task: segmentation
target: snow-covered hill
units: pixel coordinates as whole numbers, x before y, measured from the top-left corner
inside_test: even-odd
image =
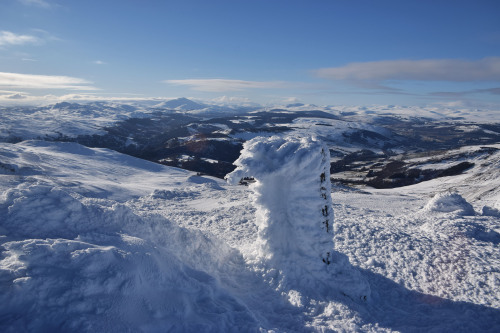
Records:
[[[152,163],[102,148],[88,148],[75,143],[27,141],[15,144],[0,143],[0,329],[5,332],[40,331],[145,331],[149,332],[180,331],[194,332],[249,331],[302,332],[306,331],[497,332],[500,328],[500,229],[498,191],[499,151],[484,157],[462,175],[445,177],[399,189],[359,190],[341,186],[333,188],[332,198],[335,217],[333,245],[339,260],[369,283],[371,293],[369,299],[356,299],[341,293],[342,287],[318,274],[312,273],[305,285],[277,285],[273,277],[284,273],[262,261],[254,260],[258,232],[255,207],[252,202],[251,188],[227,184],[222,180]],[[314,282],[328,289],[313,289]],[[302,202],[289,202],[297,210]],[[458,193],[441,194],[449,189]]]
[[[175,99],[167,101],[162,102],[153,106],[156,108],[160,108],[171,109],[186,111],[197,110],[202,110],[208,107],[208,105],[197,103],[186,98],[177,98],[179,99]]]
[[[142,118],[150,116],[151,111],[146,111],[144,108],[126,104],[106,103],[95,103],[83,104],[63,102],[52,105],[37,107],[25,107],[17,106],[0,108],[0,141],[15,141],[39,138],[55,138],[63,136],[73,138],[79,135],[88,135],[99,134],[101,135],[105,133],[105,127],[112,126],[120,121],[131,118]]]
[[[387,134],[387,125],[385,131],[379,125],[394,124],[398,122],[410,123],[417,122],[420,126],[423,121],[428,122],[456,123],[463,125],[462,132],[476,131],[484,135],[499,134],[495,129],[490,130],[470,124],[500,123],[500,112],[495,110],[464,108],[448,108],[431,106],[425,107],[385,106],[375,105],[370,107],[350,106],[327,106],[305,105],[300,103],[283,106],[262,106],[250,103],[241,105],[205,103],[195,102],[185,98],[165,100],[140,100],[120,103],[114,102],[71,103],[63,102],[46,106],[20,106],[0,107],[0,141],[14,141],[38,138],[65,136],[72,138],[81,135],[103,134],[106,128],[112,127],[127,119],[153,118],[159,113],[190,115],[204,121],[215,118],[227,118],[223,121],[250,123],[259,115],[263,121],[265,113],[271,115],[262,125],[268,124],[268,132],[279,123],[294,128],[307,128],[325,132],[325,126],[332,126],[337,130],[341,128],[362,129],[377,133],[381,130]],[[338,120],[332,123],[332,119]]]

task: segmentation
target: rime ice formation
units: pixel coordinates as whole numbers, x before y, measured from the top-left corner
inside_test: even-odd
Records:
[[[330,283],[338,283],[337,288],[344,289],[340,285],[345,284],[345,294],[365,299],[369,292],[369,288],[357,271],[353,270],[344,256],[333,251],[333,214],[331,194],[329,150],[321,141],[313,138],[279,137],[275,136],[268,138],[258,137],[246,142],[239,158],[234,164],[238,167],[225,177],[230,184],[238,184],[243,177],[252,177],[256,182],[250,185],[254,193],[254,203],[256,207],[258,234],[256,256],[279,270],[282,276],[278,278],[281,288],[301,288],[309,286],[317,290],[327,291],[331,287]]]
[[[250,175],[258,181],[251,186],[255,192],[255,202],[259,208],[257,212],[258,216],[260,255],[270,259],[286,260],[297,256],[310,258],[309,262],[315,267],[322,267],[330,262],[330,252],[333,246],[333,234],[332,230],[333,214],[330,190],[328,149],[321,142],[307,138],[297,139],[286,139],[274,137],[266,140],[259,139],[250,141],[245,147],[240,157],[235,163],[238,167],[234,172],[228,175],[229,182],[233,184],[237,183],[245,176]]]

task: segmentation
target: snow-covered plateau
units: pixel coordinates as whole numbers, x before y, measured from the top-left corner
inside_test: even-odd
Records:
[[[43,120],[16,133],[14,115],[4,125],[21,140],[0,143],[0,332],[496,332],[500,331],[500,144],[462,145],[440,160],[439,171],[463,161],[471,163],[463,171],[396,188],[353,187],[329,182],[328,153],[336,142],[344,154],[355,148],[355,141],[328,131],[360,129],[380,134],[362,144],[379,154],[378,140],[400,144],[402,139],[373,124],[351,126],[338,119],[295,118],[281,127],[295,129],[272,137],[258,137],[244,143],[234,172],[225,180],[141,159],[106,148],[90,148],[74,142],[32,140],[34,129],[43,135]],[[435,157],[411,156],[406,160],[430,167]],[[83,131],[103,128],[75,122]],[[128,112],[138,112],[147,119],[149,111],[132,108]],[[250,186],[238,185],[239,179],[248,178]]]

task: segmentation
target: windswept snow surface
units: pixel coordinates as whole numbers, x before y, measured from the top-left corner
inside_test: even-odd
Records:
[[[28,141],[16,144],[0,143],[0,331],[5,332],[45,331],[102,332],[158,332],[173,331],[196,332],[305,332],[309,331],[498,332],[500,328],[500,223],[498,217],[479,214],[483,199],[463,191],[470,176],[490,183],[498,174],[482,174],[474,167],[464,176],[448,177],[448,182],[421,184],[402,189],[361,191],[334,187],[332,195],[335,218],[333,244],[339,258],[348,257],[343,266],[355,271],[370,284],[371,296],[364,302],[334,291],[342,290],[328,279],[323,280],[323,289],[315,289],[312,283],[300,287],[279,286],[270,277],[280,275],[279,270],[253,258],[258,232],[251,190],[244,186],[231,186],[220,180],[154,164],[105,149],[89,149],[77,144]],[[448,185],[454,183],[454,191],[474,207],[475,215],[428,211],[421,209]],[[493,209],[495,191],[482,194]],[[311,281],[325,276],[313,272]],[[331,283],[332,292],[324,292]]]

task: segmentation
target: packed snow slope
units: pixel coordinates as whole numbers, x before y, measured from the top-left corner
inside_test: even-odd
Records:
[[[278,269],[253,258],[257,248],[258,228],[252,190],[244,186],[228,185],[221,180],[155,164],[105,149],[90,149],[74,143],[50,143],[39,141],[25,141],[16,144],[0,143],[0,331],[5,332],[49,331],[104,332],[219,332],[228,331],[251,332],[365,331],[388,332],[498,332],[500,328],[500,241],[499,200],[497,191],[466,193],[466,183],[474,180],[478,188],[499,178],[498,152],[460,176],[446,177],[400,189],[363,191],[342,187],[333,187],[332,198],[335,217],[333,242],[335,251],[344,257],[344,264],[368,282],[371,293],[367,300],[355,299],[340,292],[341,287],[326,279],[324,285],[333,284],[330,294],[306,286],[278,287],[272,279]],[[293,207],[299,208],[302,202],[288,202]],[[453,184],[453,192],[445,193]],[[312,280],[325,277],[317,274]]]

